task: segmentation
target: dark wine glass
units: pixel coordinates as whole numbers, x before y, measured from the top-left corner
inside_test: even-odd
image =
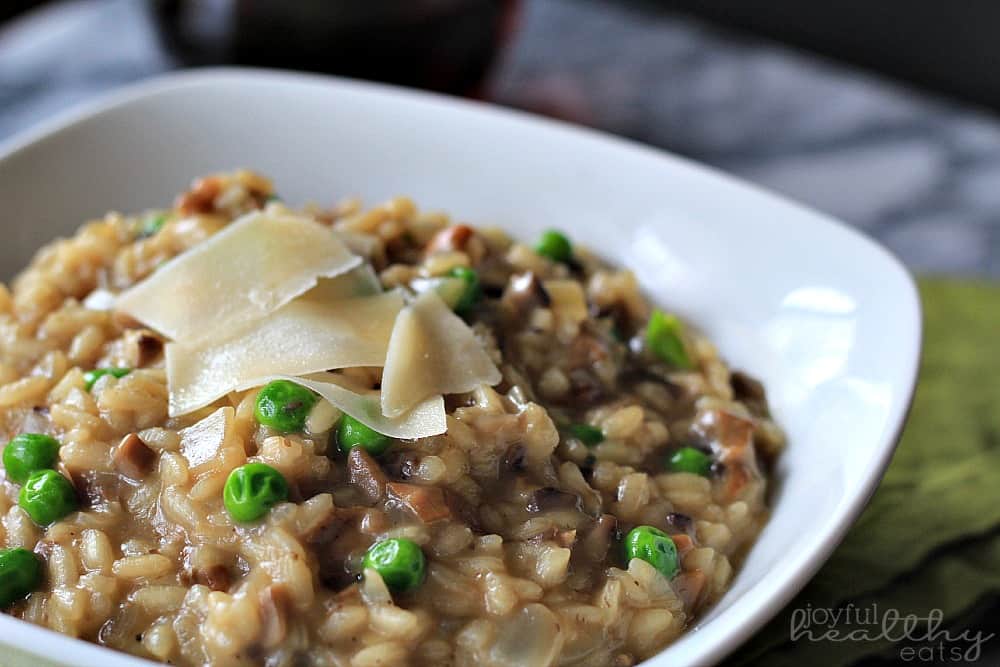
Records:
[[[463,94],[477,93],[503,41],[512,31],[518,0],[252,0],[154,0],[152,11],[165,47],[184,65],[235,64],[324,72]]]

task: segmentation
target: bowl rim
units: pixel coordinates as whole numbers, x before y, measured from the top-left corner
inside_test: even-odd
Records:
[[[738,188],[803,215],[809,224],[825,226],[874,252],[886,270],[901,276],[904,321],[899,328],[913,335],[900,344],[908,347],[908,363],[897,380],[902,391],[887,411],[886,427],[878,442],[872,465],[865,470],[854,497],[836,507],[838,513],[812,553],[800,553],[789,562],[788,572],[759,603],[746,594],[735,600],[725,614],[738,618],[736,625],[724,630],[719,640],[686,663],[699,666],[713,664],[737,649],[787,605],[829,558],[863,510],[877,488],[900,439],[912,404],[919,370],[923,335],[921,302],[913,275],[891,251],[847,223],[715,168],[656,147],[597,130],[489,103],[387,84],[319,74],[271,69],[232,67],[207,67],[171,71],[119,87],[77,104],[14,134],[0,143],[1,163],[86,121],[148,97],[174,93],[193,86],[216,83],[238,84],[268,80],[278,84],[301,83],[322,83],[349,95],[353,91],[380,92],[412,102],[436,102],[490,118],[514,120],[548,132],[556,132],[586,141],[602,143],[617,150],[648,156],[707,178],[729,188]],[[59,653],[106,667],[122,667],[158,664],[139,657],[113,650],[0,614],[0,642],[38,656],[42,641],[63,649]],[[660,665],[672,648],[680,649],[691,633],[685,633],[676,642],[641,664],[653,667]],[[704,626],[699,622],[692,627],[696,630]]]

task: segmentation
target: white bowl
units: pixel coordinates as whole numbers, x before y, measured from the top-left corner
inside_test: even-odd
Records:
[[[764,380],[778,420],[787,430],[790,446],[778,465],[772,517],[723,599],[685,636],[645,665],[708,665],[732,651],[777,612],[821,566],[866,503],[890,458],[912,397],[920,346],[920,309],[915,286],[903,267],[886,251],[862,235],[822,215],[675,156],[593,132],[489,106],[370,84],[305,75],[241,70],[204,70],[163,77],[128,89],[12,140],[0,149],[0,199],[6,241],[0,248],[3,270],[9,274],[22,267],[39,245],[110,209],[133,211],[164,205],[196,175],[245,165],[272,176],[286,201],[329,201],[354,193],[373,203],[399,193],[411,195],[422,207],[447,209],[463,220],[500,225],[528,240],[546,226],[560,227],[607,258],[635,270],[644,288],[659,302],[693,319],[717,344],[725,358]],[[0,639],[12,660],[38,665],[40,659],[81,667],[120,667],[147,663],[0,615]]]

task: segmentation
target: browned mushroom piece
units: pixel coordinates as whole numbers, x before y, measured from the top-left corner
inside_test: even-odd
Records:
[[[752,420],[737,416],[723,410],[713,409],[703,411],[697,415],[692,426],[692,431],[700,438],[711,446],[720,468],[723,481],[723,501],[730,502],[741,499],[748,490],[749,484],[752,480],[760,480],[761,476],[753,444],[753,438],[755,426]]]
[[[105,505],[111,501],[118,499],[118,486],[119,482],[118,475],[108,472],[71,469],[61,462],[56,467],[58,472],[71,481],[82,505],[89,508],[97,507]]]
[[[677,533],[682,533],[689,536],[693,534],[694,527],[693,520],[689,515],[677,512],[671,512],[666,517],[666,525],[668,532]]]
[[[551,298],[538,278],[533,272],[525,272],[511,277],[501,297],[501,306],[506,316],[516,323],[523,324],[523,318],[537,307],[549,307],[551,303]]]
[[[570,493],[551,487],[542,487],[532,492],[529,497],[526,508],[529,513],[537,513],[555,510],[565,510],[578,509],[580,504],[580,499],[577,495]]]
[[[730,383],[735,399],[743,403],[754,415],[762,417],[770,417],[770,412],[766,397],[766,392],[763,384],[751,376],[741,371],[733,371],[730,378]]]
[[[474,232],[468,225],[460,224],[447,227],[436,233],[427,244],[425,247],[425,254],[430,255],[441,252],[460,251],[464,251],[469,241],[473,236]]]
[[[188,191],[180,195],[175,202],[175,206],[181,215],[190,215],[198,213],[210,213],[214,208],[214,200],[220,194],[222,187],[221,180],[216,176],[209,176],[196,180]]]
[[[688,534],[673,534],[670,536],[681,558],[694,548],[694,541]]]
[[[386,485],[391,496],[399,501],[424,523],[430,523],[450,517],[451,512],[441,489],[436,487],[429,487],[403,483],[393,482]]]
[[[362,447],[353,447],[348,455],[347,460],[348,482],[359,490],[367,503],[372,504],[384,497],[387,480],[386,476],[377,462]]]
[[[127,434],[115,449],[111,459],[117,471],[132,480],[138,481],[144,478],[152,469],[156,461],[156,452],[148,447],[136,433]]]
[[[584,537],[578,541],[574,553],[574,558],[578,558],[593,564],[603,562],[609,550],[617,525],[617,518],[610,514],[603,514],[597,519]]]

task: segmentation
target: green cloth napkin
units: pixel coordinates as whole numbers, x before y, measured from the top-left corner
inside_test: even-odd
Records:
[[[892,640],[901,634],[915,640],[925,639],[926,622],[905,633],[901,621],[887,639],[880,630],[887,614],[926,616],[940,612],[940,625],[931,624],[939,632],[958,623],[982,596],[1000,591],[1000,284],[929,279],[919,282],[924,311],[924,341],[921,374],[909,422],[885,478],[867,508],[830,560],[794,601],[726,662],[731,665],[841,667],[873,655],[906,657]],[[954,652],[975,650],[974,628],[966,640],[952,641],[941,635],[928,642],[910,642],[916,664],[927,663],[928,651],[944,646],[943,662],[966,664],[977,655]],[[840,634],[841,641],[821,637],[831,628]],[[793,622],[799,629],[798,641],[792,641]],[[831,615],[839,608],[841,615],[835,622]]]

